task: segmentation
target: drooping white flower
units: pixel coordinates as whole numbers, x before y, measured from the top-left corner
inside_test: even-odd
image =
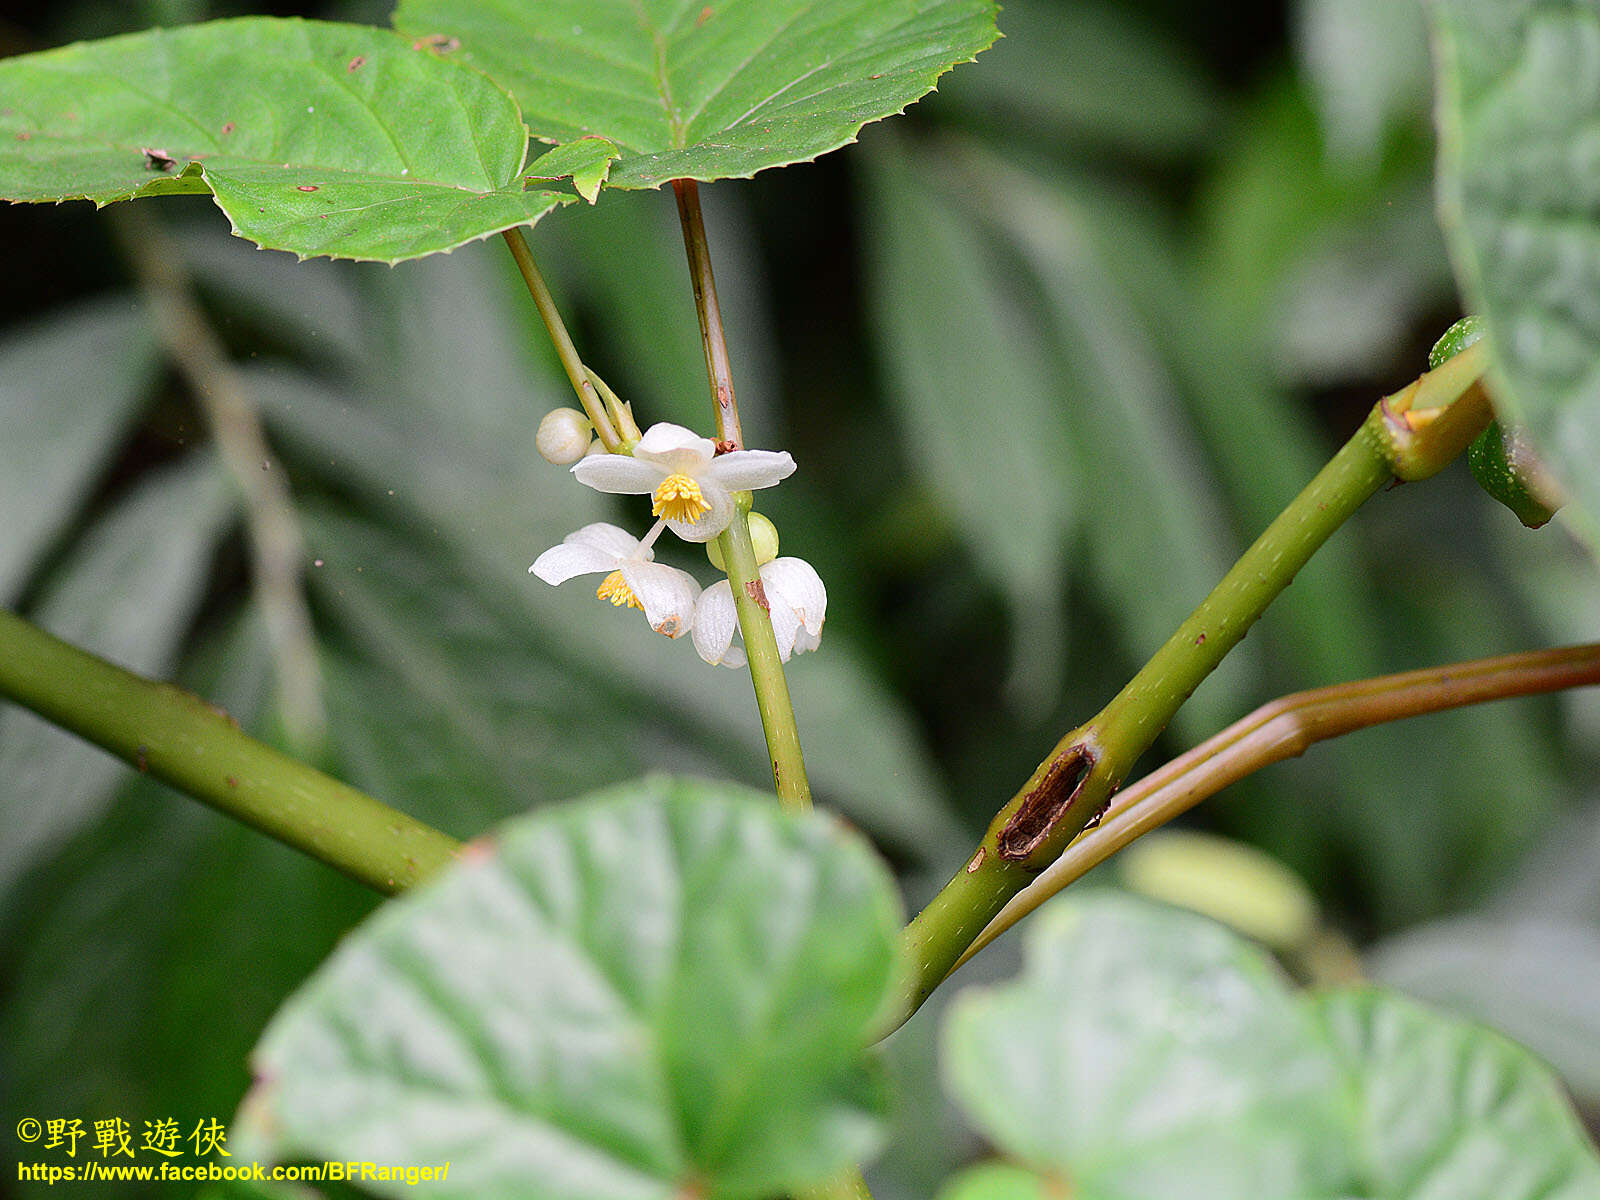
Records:
[[[566,536],[561,544],[543,552],[528,570],[552,586],[582,574],[606,573],[595,595],[615,605],[641,608],[653,630],[675,639],[690,631],[700,588],[691,575],[677,568],[653,562],[653,544],[664,524],[660,521],[642,542],[618,527],[605,523],[592,523]]]
[[[826,607],[826,590],[816,571],[802,559],[783,556],[759,567],[759,575],[782,662],[794,655],[818,648]],[[732,643],[739,626],[730,582],[725,579],[703,590],[696,606],[693,628],[693,642],[698,653],[707,663],[738,667],[746,664],[746,651]]]
[[[715,442],[674,424],[658,423],[647,430],[630,455],[614,454],[588,456],[572,466],[573,473],[582,483],[607,493],[652,495],[652,512],[686,541],[706,542],[724,532],[734,513],[733,492],[771,487],[795,471],[795,464],[789,453],[742,449],[717,456]]]

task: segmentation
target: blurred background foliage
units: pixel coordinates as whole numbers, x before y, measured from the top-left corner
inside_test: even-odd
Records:
[[[1413,378],[1458,306],[1432,209],[1427,46],[1412,0],[1259,0],[1225,7],[1164,0],[1012,0],[1000,18],[1006,39],[913,110],[820,162],[705,189],[749,443],[792,449],[802,470],[761,505],[830,586],[828,638],[790,672],[818,796],[877,837],[920,903],[1057,737],[1108,698],[1383,393]],[[346,779],[464,838],[508,815],[657,767],[762,783],[764,757],[748,685],[588,597],[531,581],[526,564],[577,525],[625,511],[537,459],[532,430],[565,386],[509,259],[496,241],[397,268],[294,261],[238,242],[206,200],[150,205],[258,407],[302,526],[327,721],[317,760]],[[1551,1059],[1591,1117],[1600,1112],[1600,703],[1580,695],[1500,704],[1366,732],[1264,772],[1189,819],[1230,849],[1182,855],[1157,890],[1168,898],[1228,895],[1222,916],[1283,903],[1283,887],[1235,885],[1238,843],[1264,853],[1314,916],[1285,959],[1305,975],[1362,970],[1498,1025]],[[243,1057],[274,1006],[375,899],[12,708],[0,711],[0,1108],[45,1116],[226,1116],[247,1082]],[[9,268],[0,279],[0,599],[56,633],[142,672],[184,680],[267,739],[289,740],[249,576],[242,511],[105,215],[77,205],[0,210]],[[1278,693],[1363,675],[1594,637],[1600,601],[1594,567],[1559,524],[1533,535],[1476,490],[1461,464],[1434,481],[1381,494],[1325,550],[1169,731],[1160,750],[1174,753]],[[534,238],[588,358],[648,420],[708,425],[703,360],[670,196],[610,192],[541,224]],[[4,53],[145,26],[260,10],[384,23],[388,6],[81,0],[14,10],[0,21]],[[923,1196],[974,1148],[933,1084],[929,1015],[893,1044],[907,1089],[902,1135],[873,1176],[879,1198]],[[978,979],[1012,962],[1004,942],[964,972]]]

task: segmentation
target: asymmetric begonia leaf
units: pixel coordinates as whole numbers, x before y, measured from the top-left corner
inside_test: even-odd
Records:
[[[426,1189],[436,1200],[659,1200],[769,1197],[821,1182],[871,1151],[880,1136],[883,1087],[865,1047],[895,982],[898,904],[890,874],[861,838],[821,815],[793,816],[744,788],[654,778],[510,823],[441,878],[388,905],[356,932],[274,1019],[254,1057],[259,1084],[240,1113],[235,1152],[451,1167]],[[362,1182],[379,1195],[414,1195],[403,1180]]]
[[[289,19],[243,18],[111,38],[8,59],[0,67],[0,198],[28,203],[87,198],[99,205],[143,196],[211,192],[239,234],[266,248],[312,255],[393,262],[441,251],[538,218],[572,196],[550,190],[525,190],[520,175],[527,149],[527,132],[512,98],[480,73],[380,28]]]
[[[393,20],[402,33],[444,48],[485,71],[514,94],[535,137],[562,143],[591,134],[609,138],[622,152],[607,181],[611,187],[652,188],[678,176],[703,180],[749,176],[760,170],[815,158],[851,141],[864,124],[898,113],[932,89],[938,76],[988,47],[997,35],[993,0],[505,0],[489,5],[470,0],[401,0]]]
[[[1061,1174],[1083,1200],[1170,1196],[1270,1200],[1332,1195],[1343,1174],[1340,1117],[1344,1104],[1334,1057],[1317,1039],[1317,1027],[1265,953],[1205,918],[1110,893],[1052,905],[1033,920],[1024,976],[1015,984],[995,989],[974,988],[956,997],[944,1030],[944,1069],[949,1088],[991,1140],[1032,1166]]]
[[[1600,545],[1600,476],[1593,468],[1600,455],[1600,144],[1595,135],[1596,79],[1600,69],[1600,4],[1593,0],[1440,0],[1432,5],[1439,53],[1440,208],[1467,306],[1485,318],[1494,352],[1490,378],[1494,400],[1509,423],[1521,427],[1583,511],[1577,521],[1594,545]]]
[[[1070,1195],[1077,1200],[1239,1200],[1419,1200],[1591,1200],[1600,1195],[1600,1163],[1551,1073],[1529,1053],[1496,1033],[1374,988],[1297,995],[1262,951],[1204,918],[1110,894],[1057,902],[1035,920],[1024,977],[1006,988],[971,989],[955,999],[944,1032],[946,1075],[953,1093],[995,1143],[1038,1174],[1041,1185],[1031,1194],[1015,1169],[964,1175],[951,1186],[949,1200],[1014,1200],[1032,1195]]]
[[[1480,1025],[1434,1012],[1399,995],[1374,989],[1347,989],[1314,994],[1311,1000],[1357,1099],[1349,1145],[1362,1148],[1357,1165],[1359,1184],[1348,1193],[1378,1200],[1439,1196],[1463,1200],[1593,1200],[1600,1195],[1600,1161],[1550,1069],[1518,1045]]]

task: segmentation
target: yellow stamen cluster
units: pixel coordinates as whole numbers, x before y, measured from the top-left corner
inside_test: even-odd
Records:
[[[597,598],[608,601],[619,608],[624,606],[642,609],[642,605],[638,598],[626,583],[620,570],[616,570],[607,575],[597,590]]]
[[[675,521],[691,523],[698,521],[703,514],[710,511],[711,506],[704,498],[701,488],[693,478],[680,473],[670,475],[658,486],[653,494],[652,515]]]

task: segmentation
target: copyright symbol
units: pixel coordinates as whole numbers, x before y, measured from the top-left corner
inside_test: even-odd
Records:
[[[42,1126],[39,1120],[31,1117],[25,1117],[18,1122],[17,1129],[17,1136],[23,1143],[30,1143],[38,1141],[42,1134]]]

